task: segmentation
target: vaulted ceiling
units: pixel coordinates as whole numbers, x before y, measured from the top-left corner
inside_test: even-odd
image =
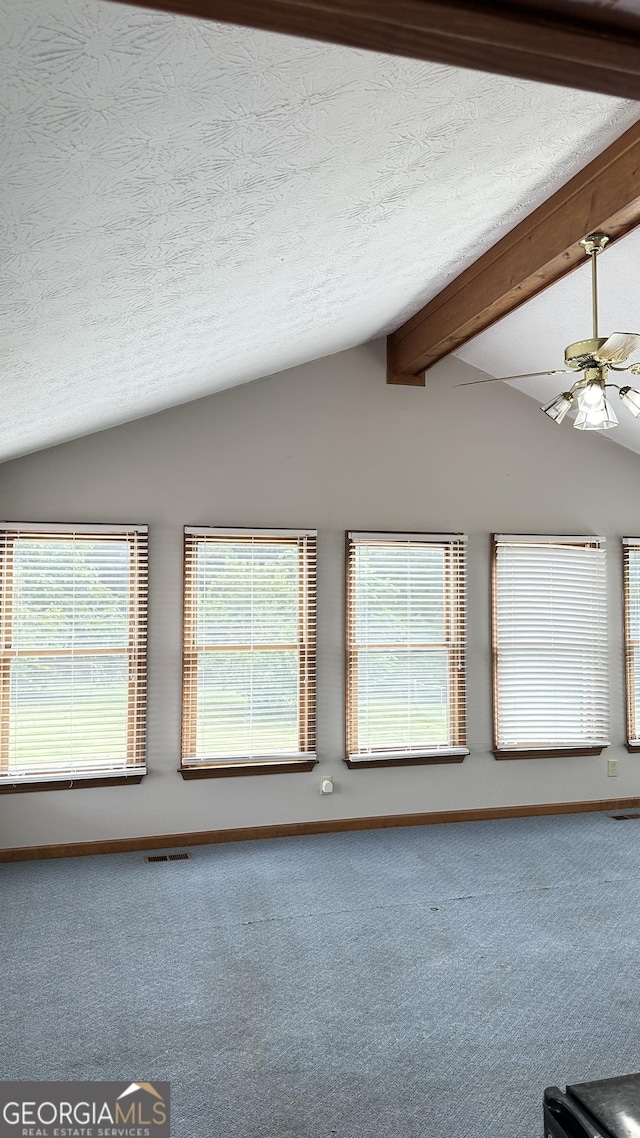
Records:
[[[92,0],[0,0],[0,121],[5,157],[0,199],[3,236],[2,334],[3,412],[0,418],[0,460],[34,450],[213,392],[373,338],[393,329],[638,118],[637,103],[200,21]],[[497,369],[507,359],[484,340],[472,362]]]

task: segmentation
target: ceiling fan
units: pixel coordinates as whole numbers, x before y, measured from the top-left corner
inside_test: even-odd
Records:
[[[571,408],[575,407],[578,412],[573,425],[579,430],[608,430],[618,425],[616,414],[606,394],[606,388],[616,388],[623,403],[635,417],[640,417],[640,392],[630,386],[621,386],[607,381],[609,372],[628,372],[633,375],[640,375],[640,363],[626,364],[629,357],[640,348],[640,333],[614,333],[607,337],[598,337],[598,297],[597,258],[610,240],[605,234],[595,233],[583,239],[580,244],[591,261],[593,334],[591,338],[568,345],[565,350],[565,368],[487,380],[475,381],[480,383],[533,378],[538,376],[582,373],[568,390],[561,392],[540,408],[559,425]],[[466,383],[457,386],[474,385]]]

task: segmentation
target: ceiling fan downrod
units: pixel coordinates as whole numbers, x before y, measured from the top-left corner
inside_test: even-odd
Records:
[[[591,260],[592,300],[592,313],[593,329],[592,336],[594,340],[598,339],[598,290],[597,267],[597,258],[609,242],[609,237],[601,233],[596,233],[582,239],[579,243]]]

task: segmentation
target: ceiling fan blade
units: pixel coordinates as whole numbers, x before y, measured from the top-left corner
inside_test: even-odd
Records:
[[[492,377],[488,379],[467,382],[455,385],[456,387],[471,386],[478,384],[494,382],[502,382],[540,376],[550,375],[569,374],[569,369],[554,369],[550,371],[542,371],[534,373],[527,373],[520,375],[516,375],[505,377]]]
[[[599,361],[605,364],[620,364],[625,362],[631,354],[640,349],[640,334],[628,333],[613,333],[600,348],[596,354]]]

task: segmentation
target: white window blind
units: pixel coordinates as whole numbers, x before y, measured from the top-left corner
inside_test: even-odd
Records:
[[[19,525],[4,522],[0,526],[0,781],[15,783],[42,782],[145,773],[147,590],[147,527]]]
[[[640,747],[640,538],[624,538],[623,544],[625,627],[627,725],[627,739],[630,744]]]
[[[459,535],[349,533],[347,560],[347,752],[350,760],[376,755],[390,760],[442,754],[467,754],[465,730],[465,538]]]
[[[608,696],[606,567],[604,541],[597,538],[494,535],[493,607],[495,750],[568,749],[608,745]]]
[[[185,575],[182,767],[253,761],[295,761],[315,757],[316,534],[312,531],[236,531],[188,527],[185,531]]]

